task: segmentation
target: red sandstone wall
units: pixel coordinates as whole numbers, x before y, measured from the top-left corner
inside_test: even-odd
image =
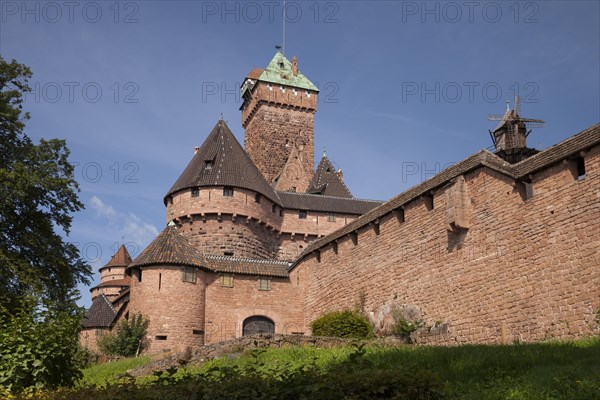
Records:
[[[182,232],[202,253],[222,255],[226,252],[231,252],[237,257],[259,258],[263,259],[274,258],[285,260],[294,260],[307,244],[320,236],[324,236],[354,220],[356,215],[336,214],[336,221],[328,221],[327,213],[309,211],[306,219],[300,219],[298,210],[283,210],[262,195],[259,204],[255,200],[255,192],[244,189],[235,188],[233,197],[223,197],[223,188],[201,188],[198,197],[192,197],[190,189],[173,194],[173,203],[167,205],[167,221],[177,220]]]
[[[446,229],[446,188],[434,192],[434,208],[429,212],[420,198],[407,205],[403,224],[391,214],[381,219],[379,236],[371,227],[359,230],[357,246],[348,238],[340,241],[336,255],[331,247],[322,252],[320,263],[314,255],[302,262],[291,274],[299,273],[303,289],[306,325],[326,311],[351,307],[357,302],[360,291],[364,291],[367,312],[391,300],[419,306],[430,324],[438,320],[448,322],[451,342],[495,343],[500,341],[504,324],[507,340],[535,341],[551,338],[576,338],[591,334],[595,310],[600,307],[600,147],[596,147],[585,156],[587,174],[584,180],[574,180],[572,162],[558,164],[533,176],[533,198],[524,201],[524,187],[508,178],[485,167],[464,175],[470,204],[471,225],[460,248],[449,248],[449,242],[457,240]]]
[[[258,289],[258,276],[235,275],[233,287],[222,287],[220,277],[216,274],[210,274],[207,278],[206,296],[208,300],[206,306],[206,342],[208,343],[242,336],[243,321],[250,316],[266,316],[275,322],[275,332],[289,334],[303,331],[304,320],[303,322],[299,283],[285,278],[272,278],[270,291],[262,291]]]
[[[204,330],[206,272],[197,270],[197,283],[182,282],[182,268],[171,266],[161,266],[159,267],[142,267],[142,282],[138,280],[136,271],[131,280],[131,293],[129,307],[130,316],[139,312],[149,319],[147,338],[149,346],[148,351],[152,353],[166,349],[175,350],[181,350],[188,346],[198,346],[203,344],[203,334],[193,334],[193,330]],[[167,340],[156,340],[157,335],[167,336]]]
[[[117,279],[123,279],[125,276],[125,267],[103,267],[99,270],[101,277],[101,283],[112,280]]]
[[[314,110],[301,110],[275,106],[268,104],[262,104],[247,125],[245,133],[245,147],[248,154],[268,182],[272,182],[282,170],[288,158],[294,142],[303,146],[305,157],[303,161],[305,170],[310,172],[314,171]]]
[[[85,348],[94,353],[99,353],[99,351],[97,343],[97,339],[104,333],[108,333],[110,331],[107,329],[98,329],[92,328],[94,329],[90,329],[82,330],[79,335],[79,341],[81,346]]]

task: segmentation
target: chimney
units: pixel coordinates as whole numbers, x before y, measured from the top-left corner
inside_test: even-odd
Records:
[[[337,176],[342,180],[343,180],[343,172],[340,168],[337,172]]]
[[[195,146],[194,149],[194,155],[197,154],[200,148],[199,146]]]
[[[292,61],[292,72],[294,76],[297,76],[298,74],[297,60],[296,56],[293,56]]]

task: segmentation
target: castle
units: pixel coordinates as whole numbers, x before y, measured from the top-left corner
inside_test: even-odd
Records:
[[[83,344],[94,349],[97,336],[111,329],[117,321],[139,312],[149,319],[147,338],[148,351],[174,350],[257,333],[310,334],[310,322],[328,311],[359,306],[380,329],[391,306],[417,308],[431,335],[423,334],[423,343],[495,343],[515,340],[532,341],[554,338],[579,338],[594,333],[600,297],[600,123],[541,152],[526,147],[527,120],[521,117],[518,109],[507,110],[492,133],[496,152],[482,150],[386,202],[354,199],[342,176],[324,153],[314,171],[314,119],[320,91],[299,71],[296,57],[290,61],[279,51],[265,69],[252,69],[242,84],[242,125],[245,129],[245,149],[241,146],[224,121],[219,120],[202,145],[195,148],[193,158],[165,196],[167,226],[134,261],[123,245],[101,271],[101,284],[91,289],[92,301],[80,338]]]

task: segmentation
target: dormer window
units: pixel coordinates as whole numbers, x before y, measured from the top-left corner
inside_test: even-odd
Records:
[[[280,91],[283,93],[285,93],[285,88],[282,86],[280,86]]]
[[[212,170],[213,165],[213,161],[211,160],[206,160],[205,163],[205,170],[208,171]]]
[[[268,83],[270,84],[267,84],[268,89],[271,91],[272,91],[272,84]]]
[[[284,63],[281,61],[279,63],[279,67],[282,69],[286,68],[285,67]]]
[[[292,89],[293,91],[294,96],[298,95],[297,94],[297,90],[296,89]]]

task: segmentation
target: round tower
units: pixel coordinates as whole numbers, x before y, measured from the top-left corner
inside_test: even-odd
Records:
[[[109,300],[113,300],[121,294],[122,290],[129,287],[129,278],[125,273],[126,267],[132,263],[131,258],[124,244],[122,244],[107,264],[99,269],[100,275],[100,284],[90,289],[92,301],[102,292]]]
[[[127,269],[127,273],[131,278],[129,314],[142,314],[149,322],[145,344],[147,351],[152,353],[165,350],[182,350],[188,347],[198,347],[204,343],[206,273],[201,255],[194,247],[179,231],[175,224],[171,222],[151,243]]]
[[[223,120],[219,120],[201,147],[197,148],[191,161],[170,190],[164,200],[167,208],[167,222],[173,221],[179,226],[180,230],[202,254],[223,255],[250,258],[275,258],[278,252],[278,235],[283,219],[283,209],[277,194],[261,174]]]

